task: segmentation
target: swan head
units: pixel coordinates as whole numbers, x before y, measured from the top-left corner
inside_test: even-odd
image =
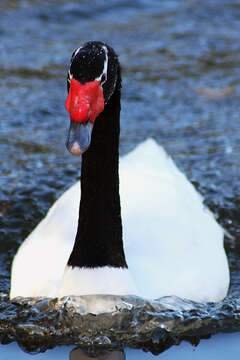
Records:
[[[86,43],[81,47],[75,50],[72,55],[67,79],[68,95],[66,102],[66,107],[70,116],[70,125],[66,142],[66,147],[72,155],[78,156],[84,153],[89,147],[91,140],[91,135],[95,120],[99,114],[103,111],[105,107],[115,90],[118,77],[119,62],[117,56],[112,48],[103,42],[93,41]]]

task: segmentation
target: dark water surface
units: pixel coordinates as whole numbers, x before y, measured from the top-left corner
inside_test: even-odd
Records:
[[[2,0],[0,6],[0,150],[1,184],[0,201],[0,288],[2,303],[0,318],[0,330],[5,332],[0,340],[7,342],[22,336],[19,332],[7,336],[18,322],[17,305],[9,303],[6,297],[9,290],[10,264],[18,246],[45,214],[48,208],[60,194],[76,181],[79,175],[79,159],[75,159],[66,152],[64,143],[68,124],[68,117],[64,106],[66,95],[65,75],[72,51],[84,42],[90,40],[103,40],[113,46],[119,56],[123,71],[123,85],[120,154],[125,154],[147,137],[153,137],[171,154],[175,161],[205,197],[207,204],[216,214],[220,222],[234,238],[225,240],[231,268],[231,286],[228,299],[218,308],[223,310],[225,322],[222,331],[240,329],[238,322],[240,311],[238,300],[240,293],[240,233],[239,189],[240,185],[240,118],[239,111],[240,89],[240,0],[234,0],[164,0],[134,0],[130,2],[123,0],[67,1],[32,1]],[[218,312],[216,329],[221,332],[221,317]],[[210,303],[205,310],[214,316],[214,310]],[[10,315],[15,319],[9,327],[7,321]],[[196,309],[197,320],[203,316]],[[214,325],[204,333],[214,332]]]

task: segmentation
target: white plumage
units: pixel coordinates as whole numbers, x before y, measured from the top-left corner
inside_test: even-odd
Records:
[[[116,273],[116,268],[104,268],[101,276],[98,269],[85,271],[75,283],[66,282],[67,275],[64,271],[74,243],[77,226],[80,192],[80,186],[77,182],[59,198],[42,221],[23,243],[19,249],[12,265],[11,298],[18,296],[44,296],[93,294],[102,292],[121,295],[133,293],[148,298],[156,298],[167,295],[175,295],[198,301],[218,301],[226,296],[229,284],[229,268],[223,245],[224,231],[215,220],[213,215],[203,204],[201,196],[160,146],[150,138],[141,144],[132,152],[120,159],[120,191],[122,212],[124,249],[129,269]],[[105,274],[114,280],[108,288],[108,282],[104,281]],[[97,275],[94,283],[94,270]],[[104,280],[101,288],[101,279]]]

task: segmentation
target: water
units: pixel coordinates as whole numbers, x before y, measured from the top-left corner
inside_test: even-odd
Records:
[[[0,289],[2,302],[0,324],[2,332],[10,312],[18,324],[19,305],[8,303],[10,268],[12,259],[20,243],[39,221],[56,198],[79,177],[79,161],[68,154],[64,145],[68,122],[64,104],[66,96],[65,76],[72,51],[87,40],[103,40],[113,46],[119,56],[123,71],[123,87],[121,125],[121,155],[125,154],[145,138],[152,136],[171,154],[178,165],[187,175],[205,197],[207,205],[214,211],[220,222],[234,238],[225,240],[231,268],[231,285],[229,296],[219,309],[227,310],[223,331],[236,331],[239,315],[239,240],[240,130],[239,106],[240,88],[240,45],[239,40],[240,18],[240,0],[202,0],[200,5],[196,0],[179,1],[133,0],[130,6],[127,1],[121,0],[77,1],[2,0],[0,7],[0,96],[1,100],[0,115],[0,165],[1,169],[0,216]],[[204,310],[214,318],[216,309],[210,305]],[[221,332],[221,319],[217,318],[216,322]],[[7,322],[7,332],[15,323]],[[198,320],[203,318],[197,308]],[[209,327],[206,332],[213,332],[213,328]],[[29,321],[26,311],[25,323]],[[15,338],[22,335],[18,332]]]
[[[239,342],[240,338],[239,334],[226,334],[222,335],[216,335],[210,340],[202,340],[198,347],[195,347],[185,342],[178,346],[172,347],[165,352],[157,356],[150,353],[132,349],[119,350],[114,352],[102,351],[99,353],[90,352],[90,354],[79,348],[70,347],[64,346],[58,347],[53,350],[49,350],[44,353],[34,355],[34,359],[39,360],[56,360],[54,359],[63,360],[89,360],[93,359],[98,360],[153,360],[161,359],[162,360],[193,360],[212,359],[225,360],[227,356],[232,359],[238,358],[239,354]],[[2,360],[24,360],[33,359],[32,355],[22,352],[15,343],[8,346],[4,346],[0,347],[0,355]]]

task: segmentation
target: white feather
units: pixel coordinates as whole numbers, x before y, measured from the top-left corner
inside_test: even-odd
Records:
[[[80,191],[80,186],[77,182],[59,198],[42,221],[23,243],[19,249],[12,265],[11,298],[18,296],[43,296],[95,294],[102,292],[121,295],[133,293],[148,298],[156,298],[167,295],[175,295],[197,301],[219,301],[226,296],[229,284],[229,268],[223,245],[223,230],[214,218],[213,214],[203,205],[202,198],[185,176],[175,165],[172,160],[154,140],[149,139],[141,144],[133,151],[120,160],[120,189],[123,225],[123,236],[124,248],[129,270],[122,273],[96,269],[89,271],[78,269],[78,275],[65,267],[74,243],[77,226]],[[79,286],[80,280],[84,283],[83,287]],[[116,288],[112,285],[115,279]],[[134,282],[133,286],[131,276]]]
[[[86,295],[93,294],[98,295],[96,294],[127,295],[133,294],[138,295],[138,292],[136,286],[128,269],[118,268],[105,266],[96,268],[80,268],[76,267],[74,268],[67,266],[65,270],[64,275],[61,282],[61,285],[58,289],[56,295],[57,297],[61,297],[76,294]]]

